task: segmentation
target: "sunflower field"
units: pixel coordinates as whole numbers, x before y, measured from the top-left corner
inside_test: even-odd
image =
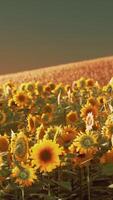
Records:
[[[50,82],[44,85],[39,82],[26,82],[19,85],[10,81],[0,86],[0,200],[96,200],[94,199],[101,200],[104,198],[106,200],[113,200],[113,190],[113,79],[104,87],[100,86],[99,83],[91,79],[80,78],[80,80],[74,81],[72,85],[64,85],[63,83],[55,84]]]

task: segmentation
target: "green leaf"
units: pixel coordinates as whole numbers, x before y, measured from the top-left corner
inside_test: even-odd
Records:
[[[69,191],[71,191],[72,190],[71,183],[66,181],[62,181],[58,182],[54,180],[52,181],[61,187]]]
[[[102,167],[102,174],[108,176],[113,175],[113,163],[106,163],[108,164],[104,164]]]

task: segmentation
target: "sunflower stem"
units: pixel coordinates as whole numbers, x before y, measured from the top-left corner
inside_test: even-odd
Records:
[[[83,200],[83,168],[81,166],[80,171],[80,200]]]
[[[22,200],[26,200],[25,199],[24,187],[21,187],[21,190]]]
[[[88,196],[88,200],[91,200],[91,193],[90,189],[91,191],[90,182],[90,174],[89,165],[88,163],[86,167],[87,173],[87,182]]]

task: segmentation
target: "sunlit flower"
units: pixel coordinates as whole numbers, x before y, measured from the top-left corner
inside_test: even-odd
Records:
[[[11,151],[13,154],[14,159],[18,160],[19,161],[26,161],[28,156],[28,139],[26,135],[22,132],[21,132],[17,134],[14,134],[16,135],[12,137],[11,146]]]
[[[29,100],[30,100],[30,96],[24,92],[22,91],[18,92],[14,95],[14,100],[18,107],[23,108],[27,106],[28,106]]]
[[[62,128],[61,134],[58,135],[56,139],[56,140],[59,145],[67,147],[68,146],[72,143],[74,139],[77,135],[78,133],[76,129],[70,126],[66,126]]]
[[[88,114],[88,113],[92,113],[95,119],[96,115],[97,117],[98,111],[98,110],[96,106],[93,106],[87,103],[87,104],[84,105],[81,110],[81,118],[82,116],[85,120],[86,118]]]
[[[15,166],[12,170],[12,176],[15,180],[15,182],[21,186],[26,187],[28,187],[32,185],[37,179],[36,173],[36,169],[27,164],[28,165],[24,165],[20,167]]]
[[[87,131],[84,133],[80,133],[75,139],[72,145],[74,145],[76,147],[76,151],[80,153],[80,154],[89,153],[87,152],[91,153],[95,152],[96,148],[97,140],[97,135],[90,131],[91,132]],[[72,148],[71,146],[70,148]]]
[[[36,167],[40,169],[41,172],[50,172],[54,169],[60,165],[60,155],[62,154],[62,150],[59,146],[55,141],[49,140],[43,139],[45,140],[40,140],[39,143],[35,144],[32,148],[32,151],[31,156],[33,160],[33,162],[36,166]]]
[[[41,124],[36,130],[36,136],[37,140],[43,139],[43,138],[45,134],[46,129],[45,129],[43,124]]]
[[[36,130],[36,117],[30,114],[29,114],[27,119],[28,123],[28,130],[31,134],[32,133]]]

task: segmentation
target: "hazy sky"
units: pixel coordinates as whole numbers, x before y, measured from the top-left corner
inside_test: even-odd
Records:
[[[113,55],[113,0],[0,0],[0,72],[1,74],[9,72],[13,72],[31,69],[40,67],[72,62],[79,60],[94,58],[104,56]]]

